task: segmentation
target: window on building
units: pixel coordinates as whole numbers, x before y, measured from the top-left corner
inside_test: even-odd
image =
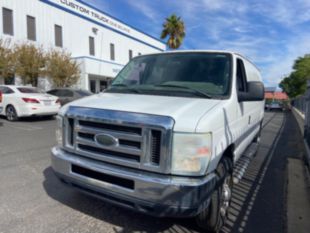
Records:
[[[62,32],[62,27],[58,25],[55,25],[55,45],[58,47],[63,47],[63,43]]]
[[[6,34],[10,35],[14,35],[13,22],[13,11],[9,9],[5,8],[2,8],[3,22],[3,33]]]
[[[94,37],[89,37],[89,54],[95,56],[95,42]]]
[[[89,84],[90,90],[92,93],[96,93],[96,80],[89,80]]]
[[[35,18],[31,16],[27,16],[27,38],[30,40],[36,41],[36,23]]]
[[[115,48],[114,44],[111,43],[110,46],[110,58],[111,60],[115,60]]]
[[[4,84],[7,85],[15,85],[15,78],[14,74],[9,77],[11,78],[5,78],[4,80]]]
[[[133,56],[133,54],[132,50],[129,50],[129,60],[131,60]]]
[[[108,86],[108,82],[105,80],[100,80],[100,84],[99,88],[100,92],[104,91]]]

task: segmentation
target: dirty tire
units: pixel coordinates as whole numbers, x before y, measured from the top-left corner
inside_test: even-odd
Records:
[[[261,136],[262,126],[262,122],[260,123],[260,127],[259,131],[253,140],[253,142],[260,144]]]
[[[200,214],[196,216],[196,221],[199,227],[206,231],[206,232],[215,233],[219,232],[224,225],[227,218],[228,210],[230,204],[231,198],[231,192],[233,183],[232,176],[232,171],[233,165],[231,159],[227,157],[223,157],[220,162],[216,170],[216,174],[217,184],[216,188],[212,194],[209,207],[201,212]]]

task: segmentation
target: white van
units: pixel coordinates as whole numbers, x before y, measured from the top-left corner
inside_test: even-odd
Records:
[[[195,217],[199,226],[212,232],[217,232],[223,226],[230,203],[234,165],[252,143],[258,144],[264,115],[264,88],[259,71],[251,62],[237,53],[218,51],[181,51],[140,56],[131,60],[117,76],[110,86],[105,92],[70,103],[61,109],[58,116],[57,145],[52,150],[52,167],[60,179],[71,186],[112,203],[156,216],[165,217]]]

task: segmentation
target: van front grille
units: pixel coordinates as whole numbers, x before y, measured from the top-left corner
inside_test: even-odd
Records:
[[[159,165],[160,161],[160,154],[161,136],[161,132],[156,130],[152,130],[151,133],[151,162],[154,164]]]
[[[120,125],[116,125],[103,123],[94,122],[81,120],[79,123],[82,126],[91,127],[105,130],[109,130],[121,132],[127,133],[131,133],[139,135],[141,135],[142,130],[140,129],[142,128],[129,127]]]
[[[165,162],[169,156],[171,146],[173,121],[170,117],[155,116],[133,113],[109,111],[110,110],[89,109],[74,107],[71,106],[65,118],[65,131],[66,135],[65,148],[70,151],[85,157],[109,163],[162,173],[168,173],[168,161]],[[96,140],[101,134],[113,139],[115,143],[111,145],[100,143]]]
[[[140,157],[138,156],[131,155],[126,153],[116,152],[118,151],[108,150],[104,149],[93,146],[83,145],[84,144],[79,144],[77,145],[80,150],[85,151],[91,153],[100,154],[101,156],[112,157],[130,160],[136,162],[140,162]]]

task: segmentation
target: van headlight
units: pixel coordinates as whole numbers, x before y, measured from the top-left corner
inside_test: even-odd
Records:
[[[177,175],[203,175],[206,170],[209,163],[211,157],[212,143],[212,136],[210,133],[204,134],[200,134],[194,133],[196,134],[186,133],[174,133],[173,138],[172,163],[172,168],[171,173]]]
[[[63,117],[59,115],[56,118],[57,123],[56,130],[56,141],[58,146],[63,146]]]

